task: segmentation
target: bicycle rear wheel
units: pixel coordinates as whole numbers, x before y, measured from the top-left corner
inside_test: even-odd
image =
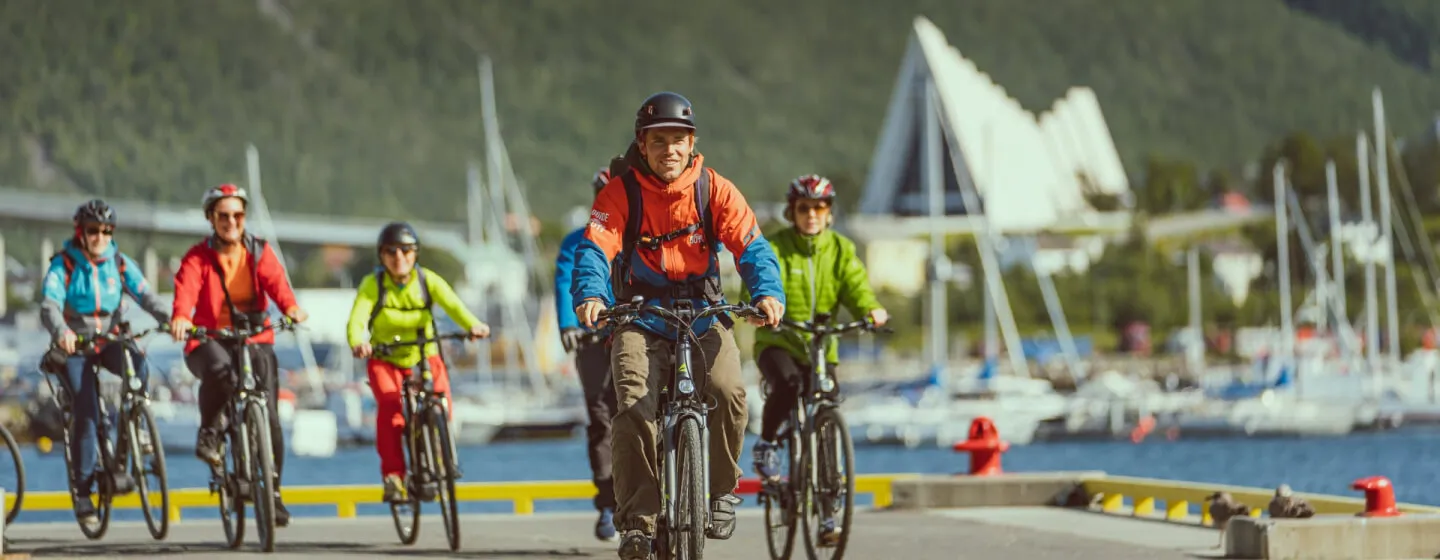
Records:
[[[0,487],[4,487],[6,501],[10,502],[5,514],[5,524],[7,525],[13,522],[20,510],[23,503],[25,482],[25,470],[19,447],[10,431],[0,424],[0,437],[4,440],[5,450],[10,456],[10,462],[13,466],[13,475],[0,480]]]
[[[159,444],[161,440],[151,411],[141,400],[131,411],[131,416],[126,425],[131,432],[127,439],[130,446],[128,467],[130,475],[135,481],[141,507],[150,533],[155,540],[164,540],[168,534],[169,522],[169,503],[168,484],[163,446]]]
[[[764,517],[766,525],[766,538],[771,560],[788,560],[792,552],[796,534],[796,517],[798,489],[803,481],[799,451],[799,438],[793,436],[783,440],[787,458],[787,477],[776,484],[766,484],[762,490],[761,498],[764,503]]]
[[[460,550],[461,536],[458,515],[458,504],[456,494],[456,481],[457,475],[455,454],[444,409],[438,404],[432,404],[427,408],[425,432],[428,443],[427,455],[430,459],[432,471],[439,486],[438,498],[450,550],[455,551]]]
[[[275,488],[274,459],[271,444],[270,428],[265,405],[257,400],[249,400],[245,406],[245,418],[250,460],[250,498],[254,505],[257,533],[262,549],[266,552],[273,552],[275,544]]]
[[[699,421],[691,416],[680,419],[678,434],[676,471],[678,475],[676,503],[677,520],[673,523],[677,537],[674,544],[678,560],[702,560],[709,518],[706,500],[706,478],[703,443]]]
[[[853,514],[854,480],[853,444],[847,427],[839,411],[831,406],[817,412],[813,425],[813,447],[807,461],[813,460],[816,468],[807,471],[815,475],[807,484],[808,496],[804,498],[803,521],[807,553],[811,559],[841,560],[848,543]],[[834,529],[827,539],[821,537],[822,525],[827,519],[834,523]]]

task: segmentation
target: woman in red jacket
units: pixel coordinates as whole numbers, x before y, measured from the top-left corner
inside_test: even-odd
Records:
[[[266,310],[271,299],[291,319],[301,323],[308,315],[299,307],[283,267],[268,243],[245,233],[244,220],[248,200],[246,191],[229,183],[207,190],[203,200],[206,217],[212,223],[213,234],[190,248],[183,258],[174,278],[175,289],[170,332],[179,341],[192,325],[213,329],[270,324]],[[224,426],[220,425],[220,413],[235,389],[236,379],[232,349],[218,341],[191,339],[185,346],[185,361],[189,370],[200,379],[199,404],[202,422],[197,437],[196,456],[213,466],[221,466],[220,439]],[[280,475],[283,471],[284,444],[277,407],[278,380],[273,331],[267,330],[249,339],[253,372],[265,384],[276,473],[275,485],[276,526],[288,525],[289,513],[280,500]]]

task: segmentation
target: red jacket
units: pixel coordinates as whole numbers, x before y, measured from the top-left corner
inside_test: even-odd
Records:
[[[210,329],[218,328],[222,310],[227,304],[225,292],[222,286],[223,274],[218,268],[217,252],[212,245],[212,238],[206,238],[189,249],[183,258],[174,278],[175,290],[172,317],[191,317],[193,325]],[[279,259],[267,243],[251,238],[247,235],[245,250],[252,266],[255,297],[254,309],[241,309],[242,313],[267,309],[271,298],[277,303],[277,307],[287,312],[297,307],[297,300]],[[274,334],[271,329],[248,339],[251,344],[274,344]],[[250,250],[256,245],[263,248],[257,265]],[[184,348],[187,354],[200,344],[200,340],[191,339]]]

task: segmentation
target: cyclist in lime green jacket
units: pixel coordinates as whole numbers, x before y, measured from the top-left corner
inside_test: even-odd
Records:
[[[384,498],[387,502],[402,501],[404,497],[404,478],[406,467],[402,447],[402,431],[405,425],[402,410],[402,382],[420,360],[420,348],[402,347],[385,356],[372,356],[372,342],[413,341],[417,329],[425,328],[427,336],[435,336],[433,308],[437,304],[460,326],[468,331],[474,339],[489,336],[489,327],[466,309],[449,284],[437,274],[417,264],[419,241],[414,229],[407,223],[393,222],[382,229],[377,244],[382,266],[374,275],[366,277],[359,285],[347,327],[347,338],[355,357],[367,358],[367,373],[377,406],[376,443],[384,484]],[[450,399],[447,370],[437,344],[432,342],[425,349],[431,369],[435,391]]]
[[[888,321],[888,313],[879,303],[870,287],[867,272],[851,240],[828,228],[833,222],[831,210],[835,195],[834,185],[827,179],[816,175],[805,175],[794,180],[789,187],[785,217],[795,225],[768,238],[778,258],[786,299],[785,319],[810,322],[818,314],[834,314],[838,306],[843,305],[856,317],[866,316],[878,326]],[[809,336],[786,329],[759,329],[755,335],[755,353],[758,367],[770,387],[763,411],[761,435],[752,451],[757,475],[772,480],[779,477],[780,458],[775,442],[779,426],[789,416],[799,381],[810,371]],[[837,373],[838,351],[832,338],[826,350],[831,373]],[[822,520],[822,536],[834,531],[833,522],[826,526]]]

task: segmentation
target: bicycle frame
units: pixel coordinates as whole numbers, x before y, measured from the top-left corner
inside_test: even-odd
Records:
[[[438,404],[448,417],[450,412],[449,403],[444,394],[435,391],[433,373],[425,350],[431,342],[438,343],[448,339],[467,339],[470,335],[457,333],[427,337],[425,328],[417,328],[415,340],[378,344],[375,348],[376,355],[383,355],[396,348],[404,346],[416,346],[420,351],[420,359],[402,384],[402,416],[405,422],[404,438],[404,448],[409,451],[407,459],[412,477],[418,472],[415,456],[411,448],[419,435],[420,423],[411,421],[416,413],[424,410],[432,404]],[[458,464],[447,465],[447,469],[455,474],[456,479],[460,478]],[[452,439],[451,443],[453,447],[453,431],[449,431]]]
[[[692,327],[693,322],[706,318],[732,312],[742,316],[759,316],[759,312],[748,305],[715,305],[696,312],[690,300],[675,301],[672,309],[644,304],[644,297],[637,296],[628,304],[622,304],[601,313],[602,318],[618,319],[623,323],[632,321],[642,313],[653,313],[677,329],[678,334],[673,355],[673,367],[657,398],[661,439],[660,459],[661,519],[656,528],[663,526],[667,532],[676,530],[675,523],[679,517],[678,502],[672,497],[678,495],[677,450],[678,428],[685,418],[694,418],[699,426],[704,478],[705,503],[709,504],[713,498],[710,494],[710,432],[708,424],[708,408],[699,395],[692,357],[695,337]],[[708,523],[711,513],[707,506],[704,513]],[[704,532],[705,528],[695,527],[699,531]]]
[[[93,359],[97,362],[83,374],[95,377],[97,413],[97,442],[99,446],[100,459],[98,467],[111,476],[112,490],[115,494],[126,494],[133,490],[134,481],[119,477],[120,471],[116,455],[114,442],[109,434],[114,425],[111,421],[105,398],[100,394],[99,370],[103,367],[99,362],[100,351],[96,346],[101,342],[120,344],[121,364],[120,376],[122,383],[116,418],[122,426],[138,404],[149,402],[148,394],[133,365],[131,350],[131,343],[152,333],[168,331],[168,325],[162,325],[137,333],[131,333],[129,321],[119,322],[115,333],[100,333],[88,339],[82,337],[77,340],[77,352],[82,351],[88,354],[87,359]],[[124,432],[118,432],[116,439],[127,442]]]

